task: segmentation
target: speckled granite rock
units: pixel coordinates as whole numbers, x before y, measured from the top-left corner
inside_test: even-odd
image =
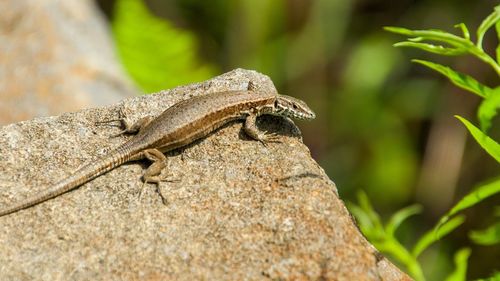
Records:
[[[152,185],[145,185],[141,196],[141,174],[148,163],[144,161],[124,165],[68,193],[34,207],[0,218],[0,280],[301,280],[410,280],[378,253],[361,235],[337,194],[335,185],[311,157],[308,148],[301,142],[300,131],[291,122],[281,118],[265,116],[258,123],[260,128],[282,134],[282,142],[265,146],[248,138],[241,130],[241,122],[232,123],[190,146],[169,153],[168,174],[177,181],[162,183],[158,190]],[[38,192],[51,183],[69,174],[87,161],[122,143],[126,137],[108,138],[120,129],[93,125],[96,121],[117,118],[120,109],[133,119],[150,114],[157,114],[178,101],[208,92],[253,88],[264,91],[274,90],[274,86],[267,76],[239,69],[202,83],[185,86],[153,95],[128,99],[114,106],[84,110],[55,117],[41,118],[6,126],[0,129],[0,205],[9,204]],[[158,192],[166,199],[163,203]]]

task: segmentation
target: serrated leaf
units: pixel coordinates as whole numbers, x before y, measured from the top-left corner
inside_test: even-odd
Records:
[[[493,13],[491,13],[488,17],[484,19],[480,25],[477,30],[477,41],[476,46],[481,49],[482,49],[482,44],[483,38],[488,29],[490,28],[497,23],[500,19],[500,6],[496,6],[494,9]]]
[[[493,157],[496,161],[500,163],[500,145],[496,141],[492,139],[463,117],[456,115],[455,117],[459,119],[466,127],[474,138],[487,153]]]
[[[426,249],[431,245],[443,237],[448,234],[459,226],[464,222],[465,218],[464,216],[456,216],[448,221],[439,228],[435,228],[425,233],[418,241],[414,247],[412,251],[412,255],[416,258]]]
[[[398,227],[409,217],[419,213],[422,211],[422,207],[419,205],[413,205],[404,208],[400,210],[393,215],[391,217],[385,228],[386,232],[390,235],[393,236]]]
[[[435,227],[435,229],[439,229],[446,223],[447,223],[452,216],[465,209],[469,208],[498,193],[500,193],[500,179],[496,179],[490,182],[480,185],[471,192],[463,197],[454,207],[443,216]]]
[[[489,95],[492,91],[492,89],[482,84],[470,76],[460,72],[454,70],[449,67],[439,64],[423,60],[415,59],[411,61],[425,66],[430,68],[444,75],[455,85],[463,89],[474,93],[483,98]]]
[[[204,80],[215,75],[215,70],[211,65],[200,62],[196,56],[197,52],[196,39],[193,33],[174,27],[170,22],[153,16],[141,0],[118,0],[115,5],[114,15],[112,25],[118,53],[125,68],[140,87],[147,92],[153,92],[182,84]]]
[[[420,43],[416,42],[422,37],[417,37],[419,38],[412,38],[411,42],[400,42],[393,45],[396,47],[411,47],[420,49],[428,52],[442,55],[453,56],[463,55],[463,54],[467,53],[467,49],[457,48],[452,48],[446,47],[439,45],[435,45],[427,43]]]
[[[496,244],[500,243],[500,222],[498,222],[482,230],[475,230],[470,232],[469,235],[470,239],[475,242],[474,243],[487,246]]]
[[[455,269],[445,280],[446,281],[465,281],[466,279],[468,257],[469,259],[471,252],[472,251],[468,248],[464,248],[462,249],[461,249],[454,255]]]
[[[478,109],[478,118],[480,122],[481,131],[487,132],[491,126],[492,120],[497,114],[497,112],[500,107],[500,87],[498,87],[491,91],[491,92],[481,103]]]

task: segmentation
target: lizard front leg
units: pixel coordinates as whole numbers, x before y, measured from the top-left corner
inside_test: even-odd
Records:
[[[131,123],[128,119],[124,118],[120,119],[120,120],[124,127],[124,130],[123,130],[116,135],[116,136],[127,133],[131,134],[135,134],[139,132],[148,124],[153,120],[153,116],[147,116],[141,118],[134,123]]]
[[[270,142],[279,142],[279,137],[274,133],[269,133],[266,131],[261,131],[257,128],[256,124],[257,116],[255,113],[249,113],[245,120],[244,129],[247,135],[265,145]]]
[[[113,122],[120,122],[124,128],[123,130],[116,134],[111,136],[111,137],[115,137],[126,133],[131,134],[135,134],[139,132],[148,124],[153,120],[153,116],[147,116],[142,118],[141,118],[134,123],[131,123],[130,120],[125,117],[119,119],[115,119],[97,122],[95,123],[98,124],[107,124]]]

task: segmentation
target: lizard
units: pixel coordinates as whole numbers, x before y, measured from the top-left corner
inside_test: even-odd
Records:
[[[163,153],[185,146],[208,135],[228,122],[244,118],[243,130],[250,138],[265,143],[276,141],[278,136],[274,133],[259,130],[256,125],[257,116],[268,114],[283,117],[310,120],[315,118],[315,113],[301,100],[274,92],[256,92],[251,90],[231,91],[217,92],[196,96],[179,102],[168,108],[155,118],[151,116],[143,117],[132,125],[126,118],[122,119],[125,129],[119,133],[136,133],[130,139],[97,159],[88,163],[69,176],[52,185],[40,193],[0,209],[0,217],[28,208],[72,190],[97,177],[127,162],[145,159],[152,161],[151,165],[146,169],[142,176],[144,183],[149,182],[159,184],[161,171],[167,166],[167,158]]]

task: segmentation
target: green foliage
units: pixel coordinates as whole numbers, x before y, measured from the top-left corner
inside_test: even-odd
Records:
[[[468,28],[462,23],[455,26],[462,30],[463,37],[438,30],[412,30],[396,27],[386,27],[385,30],[395,33],[411,36],[413,36],[406,41],[393,44],[397,47],[415,47],[433,53],[444,55],[458,55],[469,54],[474,56],[487,63],[500,75],[500,67],[496,60],[491,57],[483,50],[482,41],[486,32],[495,25],[499,38],[500,33],[498,33],[500,16],[500,6],[496,6],[494,10],[481,24],[476,32],[477,38],[476,44],[471,40]],[[496,116],[498,108],[500,107],[500,88],[492,89],[482,84],[475,79],[467,75],[454,70],[449,67],[423,60],[412,60],[415,62],[430,68],[446,76],[452,83],[461,88],[477,95],[484,99],[481,104],[478,111],[478,116],[481,126],[481,131],[464,118],[458,117],[466,126],[481,146],[498,161],[498,143],[483,134],[491,127],[492,119]],[[427,43],[421,43],[424,41],[436,42],[448,45],[446,46]]]
[[[494,158],[500,163],[500,144],[499,144],[495,141],[489,137],[482,131],[476,127],[471,123],[464,118],[459,116],[456,116],[466,127],[475,139],[486,152]]]
[[[462,23],[456,26],[462,30],[463,37],[437,30],[412,30],[395,27],[385,27],[388,31],[413,37],[404,42],[396,43],[396,47],[403,46],[416,47],[434,53],[445,55],[452,55],[469,54],[478,58],[487,63],[500,75],[500,67],[497,63],[499,57],[495,60],[484,51],[482,45],[482,41],[486,32],[495,25],[497,35],[500,39],[500,6],[496,6],[493,13],[484,20],[476,31],[477,39],[476,43],[472,43],[467,26]],[[455,85],[479,96],[483,99],[478,111],[478,116],[481,126],[480,130],[469,121],[462,117],[456,116],[466,127],[474,138],[486,152],[500,163],[500,145],[485,133],[491,127],[492,119],[497,115],[497,111],[500,106],[500,87],[492,89],[482,84],[475,79],[469,76],[442,65],[422,60],[412,60],[415,62],[430,68],[446,76]],[[487,198],[500,192],[500,179],[487,184],[481,185],[457,203],[446,215],[442,217],[435,230],[436,231],[447,223],[451,216],[465,209],[475,205]],[[440,42],[452,47],[444,47],[440,45],[423,46],[418,44],[422,41]]]
[[[481,24],[477,30],[477,42],[476,44],[478,48],[482,49],[482,44],[483,38],[485,34],[493,25],[497,24],[500,19],[500,6],[496,6],[493,13],[488,16]]]
[[[469,236],[474,243],[481,245],[486,245],[484,246],[498,244],[500,243],[500,222],[498,222],[494,224],[486,228],[487,229],[471,231],[469,234]]]
[[[438,229],[448,222],[451,217],[455,215],[459,212],[471,207],[481,202],[487,198],[500,192],[500,179],[496,179],[488,183],[480,185],[470,193],[465,196],[449,211],[441,218],[437,226],[436,225],[436,230]]]
[[[423,60],[414,59],[413,62],[423,65],[432,69],[444,75],[449,78],[452,83],[461,88],[476,94],[479,96],[484,98],[488,96],[492,90],[488,87],[480,83],[476,80],[470,76],[459,72],[454,70],[449,67],[445,66],[435,63]]]
[[[112,27],[119,55],[125,67],[137,84],[146,92],[154,92],[181,84],[204,80],[213,76],[215,72],[212,66],[200,63],[196,57],[197,49],[195,36],[190,32],[175,27],[170,23],[151,14],[141,0],[117,0],[115,6]]]
[[[478,110],[478,116],[480,123],[482,131],[488,131],[491,126],[491,120],[495,117],[500,106],[500,87],[498,87],[493,90],[485,98],[481,103]]]
[[[484,229],[480,230],[471,231],[469,234],[470,239],[475,243],[479,245],[489,246],[490,245],[500,244],[500,206],[497,206],[494,215],[496,218],[496,223],[495,223]],[[498,273],[500,278],[500,272]]]
[[[410,253],[398,240],[395,235],[397,228],[409,217],[420,212],[422,207],[415,205],[407,207],[399,211],[390,218],[388,223],[384,226],[381,221],[379,216],[373,208],[367,196],[364,192],[358,192],[358,205],[351,203],[348,205],[350,210],[358,220],[359,224],[361,230],[377,249],[393,257],[407,268],[410,275],[418,281],[425,280],[422,270],[415,256]]]
[[[369,202],[367,196],[362,193],[358,196],[359,205],[352,204],[351,209],[354,215],[358,218],[361,230],[377,248],[405,266],[411,276],[417,280],[425,279],[418,257],[433,244],[463,224],[466,217],[458,213],[477,204],[494,195],[500,193],[500,179],[494,179],[487,183],[481,184],[457,203],[453,208],[442,217],[434,227],[419,238],[412,250],[408,250],[400,243],[395,235],[397,228],[409,217],[420,212],[420,207],[412,206],[405,208],[393,215],[385,227]],[[482,43],[485,33],[494,26],[500,39],[500,6],[496,6],[492,14],[487,17],[478,28],[476,32],[477,39],[475,43],[471,40],[470,33],[466,25],[462,23],[455,26],[461,30],[463,36],[459,36],[440,30],[433,29],[427,30],[412,30],[396,27],[385,27],[387,31],[412,37],[406,41],[393,44],[397,47],[414,47],[432,53],[448,56],[471,55],[488,64],[500,75],[499,57],[500,51],[500,45],[496,50],[498,58],[494,59],[483,50]],[[469,75],[461,73],[449,67],[423,60],[413,60],[413,62],[423,65],[442,74],[458,87],[477,95],[483,99],[478,111],[478,117],[481,129],[477,128],[471,122],[460,116],[456,116],[465,126],[476,141],[487,153],[500,163],[500,144],[486,134],[500,106],[500,87],[491,88],[481,83]],[[500,222],[483,230],[470,232],[470,237],[475,243],[485,245],[492,245],[500,242]],[[467,247],[458,251],[455,255],[455,269],[445,280],[466,280],[467,262],[471,252]]]
[[[463,248],[456,253],[454,257],[455,265],[455,270],[444,280],[447,281],[457,281],[466,280],[467,262],[471,252],[469,248]]]
[[[498,21],[500,18],[500,6],[496,6],[493,13],[485,19],[477,30],[477,40],[475,44],[471,39],[469,32],[465,24],[461,23],[455,26],[461,29],[463,37],[459,36],[443,31],[434,29],[426,30],[413,30],[397,27],[384,27],[387,31],[413,37],[406,41],[393,44],[397,47],[412,47],[421,49],[432,53],[449,56],[453,56],[469,54],[474,56],[488,64],[500,75],[500,66],[495,59],[488,55],[482,48],[482,41],[485,33],[495,24],[498,31]]]
[[[430,230],[422,236],[416,244],[412,251],[413,255],[417,257],[426,249],[446,235],[453,231],[465,221],[465,216],[457,216],[452,219],[441,225],[441,227]]]
[[[457,216],[443,224],[437,231],[431,229],[418,240],[413,249],[409,250],[399,241],[395,234],[400,225],[413,215],[420,213],[421,207],[417,205],[413,205],[400,210],[390,217],[387,224],[383,224],[379,216],[372,206],[367,195],[363,192],[358,192],[358,204],[349,203],[349,209],[357,219],[361,230],[375,247],[382,252],[387,254],[405,267],[410,275],[417,281],[425,279],[422,269],[418,259],[422,252],[450,233],[464,222],[465,218],[462,216]],[[449,276],[447,280],[465,280],[466,262],[470,252],[467,248],[457,252],[455,260],[456,266],[456,270]]]

